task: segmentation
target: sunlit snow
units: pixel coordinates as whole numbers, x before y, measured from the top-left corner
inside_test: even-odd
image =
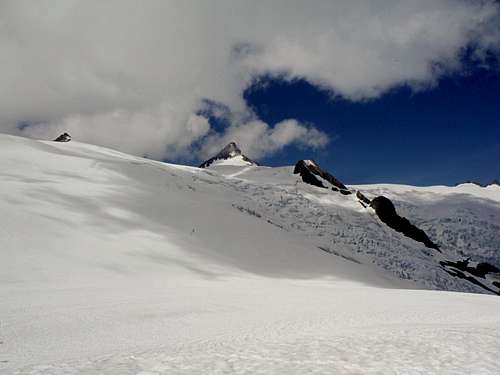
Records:
[[[418,243],[384,227],[369,208],[365,209],[352,197],[302,184],[290,167],[274,168],[218,163],[207,169],[163,164],[80,142],[52,143],[0,135],[0,374],[305,374],[499,374],[500,341],[500,297],[469,293],[482,291],[441,271],[425,254],[427,250]],[[451,254],[473,252],[480,258],[499,263],[500,189],[469,186],[420,188],[395,185],[366,185],[358,187],[371,197],[383,193],[398,201],[398,210],[414,219]],[[423,289],[458,290],[462,293]]]

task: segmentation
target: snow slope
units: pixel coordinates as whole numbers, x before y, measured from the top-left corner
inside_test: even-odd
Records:
[[[115,374],[330,373],[343,374],[372,373],[468,373],[497,374],[500,345],[500,298],[486,295],[419,290],[415,288],[432,288],[479,291],[443,272],[437,279],[433,263],[419,263],[420,246],[396,233],[384,232],[393,242],[390,248],[384,243],[362,246],[377,240],[379,225],[372,214],[354,202],[300,183],[288,168],[223,165],[202,169],[160,163],[77,142],[62,143],[44,142],[0,135],[0,374]],[[389,189],[408,212],[418,213],[430,231],[437,219],[436,233],[448,233],[439,220],[455,210],[445,203],[456,194],[448,188],[415,189],[410,187],[364,186],[366,192]],[[468,220],[490,220],[494,226],[500,199],[496,190],[464,192],[468,186],[455,190],[468,196]],[[481,248],[481,240],[468,233],[461,248]],[[396,270],[402,259],[409,261],[406,281]],[[442,205],[443,214],[431,215],[433,203]],[[495,261],[496,255],[486,250],[479,255]],[[483,201],[487,199],[488,215],[480,215]],[[494,244],[498,234],[488,233]],[[391,249],[400,255],[391,258]]]

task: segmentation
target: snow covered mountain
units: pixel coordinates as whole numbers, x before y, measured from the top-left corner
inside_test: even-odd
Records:
[[[275,373],[459,373],[498,374],[497,354],[500,347],[500,300],[497,296],[465,293],[446,293],[429,289],[493,294],[496,280],[494,269],[500,261],[500,186],[417,187],[397,185],[326,185],[332,178],[316,170],[325,187],[310,185],[292,167],[268,168],[244,160],[240,150],[232,157],[215,158],[207,169],[161,163],[78,142],[44,142],[0,134],[0,374],[49,374],[64,373],[109,374]],[[371,203],[379,196],[388,197],[400,216],[425,233],[440,249],[431,248],[385,223]],[[239,156],[247,163],[224,163]]]

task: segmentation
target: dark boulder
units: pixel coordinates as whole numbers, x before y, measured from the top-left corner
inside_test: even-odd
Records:
[[[375,211],[380,220],[386,224],[386,225],[395,230],[416,241],[423,243],[427,247],[440,251],[438,245],[432,242],[424,231],[415,226],[407,219],[398,215],[394,205],[391,200],[383,196],[380,196],[373,199],[370,205]]]

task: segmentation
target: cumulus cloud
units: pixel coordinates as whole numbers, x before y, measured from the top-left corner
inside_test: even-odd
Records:
[[[480,59],[486,51],[500,52],[500,8],[498,3],[483,1],[397,1],[376,1],[364,2],[354,1],[324,4],[315,10],[305,9],[302,17],[321,21],[318,26],[292,29],[287,35],[279,34],[261,46],[258,53],[246,54],[243,61],[254,74],[280,72],[285,79],[300,77],[352,100],[359,100],[377,97],[397,85],[406,84],[416,89],[432,86],[442,74],[460,71],[464,49],[471,46],[475,56]]]
[[[91,115],[70,115],[59,121],[34,125],[23,128],[23,133],[31,137],[43,139],[49,135],[61,133],[67,131],[77,140],[85,140],[90,143],[110,147],[121,150],[125,150],[130,153],[154,159],[162,159],[167,156],[172,159],[181,158],[189,158],[191,151],[191,145],[199,140],[209,133],[210,126],[207,118],[194,114],[178,117],[179,112],[162,107],[158,109],[141,111],[117,110]]]
[[[289,119],[278,123],[273,127],[259,120],[250,121],[241,125],[233,125],[227,128],[223,134],[219,134],[215,133],[207,136],[201,150],[201,154],[205,157],[212,156],[224,146],[234,140],[244,151],[245,155],[254,159],[258,159],[282,150],[285,146],[292,145],[314,149],[324,147],[329,141],[328,135],[311,126],[304,125],[293,119]]]
[[[103,1],[64,0],[36,1],[13,0],[0,2],[0,131],[52,139],[59,131],[68,130],[78,139],[156,158],[178,158],[192,152],[194,143],[201,152],[233,133],[247,140],[256,158],[300,141],[294,134],[318,131],[297,123],[271,125],[260,122],[246,106],[241,93],[260,75],[269,74],[288,79],[300,78],[352,100],[375,98],[395,86],[406,84],[418,89],[432,86],[441,75],[460,71],[463,52],[467,47],[479,61],[488,53],[498,54],[500,49],[500,5],[492,0],[447,0],[315,1],[314,6],[302,0],[275,0],[267,2],[220,0],[216,2],[107,0]],[[223,104],[234,114],[224,134],[216,134],[199,111],[206,99]],[[251,145],[251,135],[260,132],[270,138],[265,151]],[[303,143],[303,147],[321,147],[325,142],[318,145]],[[19,127],[19,123],[35,125]]]

